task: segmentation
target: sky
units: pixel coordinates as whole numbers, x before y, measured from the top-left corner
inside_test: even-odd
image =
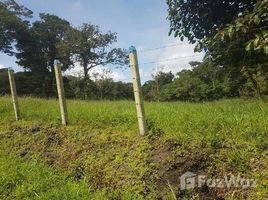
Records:
[[[34,12],[34,16],[33,20],[38,20],[38,13],[47,13],[54,14],[69,21],[74,26],[78,26],[84,23],[91,23],[99,26],[103,32],[111,31],[118,33],[118,41],[113,46],[128,49],[131,45],[135,46],[138,52],[138,58],[140,65],[140,71],[142,82],[152,79],[152,75],[161,70],[166,72],[171,71],[175,73],[189,67],[189,61],[193,61],[202,60],[203,55],[196,55],[194,52],[194,46],[187,44],[187,40],[182,42],[177,38],[168,35],[169,29],[169,21],[167,20],[168,8],[165,0],[106,0],[17,0],[18,3],[25,6]],[[127,82],[131,80],[131,72],[128,68],[123,71],[113,66],[107,66],[103,68],[112,70],[111,77],[118,81],[122,81]],[[24,69],[16,65],[16,59],[0,53],[0,68],[7,67],[13,67],[16,71]],[[80,68],[77,63],[74,68],[67,72],[67,74],[80,74]],[[164,48],[148,51],[147,50],[165,46],[169,46],[168,48]],[[97,68],[94,72],[100,72],[101,68]],[[185,57],[180,59],[175,58]]]

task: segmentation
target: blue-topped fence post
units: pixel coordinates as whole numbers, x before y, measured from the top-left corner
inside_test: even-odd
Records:
[[[61,68],[61,64],[59,60],[55,60],[54,63],[55,74],[57,87],[59,103],[61,115],[61,120],[63,125],[67,125],[68,121],[68,116],[66,103],[64,87],[62,75]]]
[[[146,123],[144,107],[143,99],[142,95],[141,84],[139,69],[138,62],[137,52],[134,46],[131,46],[129,50],[129,57],[131,69],[132,70],[133,84],[134,94],[136,106],[138,120],[140,135],[142,135],[142,136],[146,134]]]

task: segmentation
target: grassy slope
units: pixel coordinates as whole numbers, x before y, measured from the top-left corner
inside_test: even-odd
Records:
[[[247,177],[258,179],[259,187],[251,191],[246,190],[216,191],[212,190],[206,191],[194,191],[188,194],[177,193],[178,197],[187,199],[191,196],[198,196],[202,199],[207,196],[228,198],[232,196],[239,198],[267,198],[267,178],[268,116],[268,105],[259,101],[229,100],[217,102],[200,104],[180,103],[145,103],[150,133],[149,137],[141,138],[137,135],[135,108],[134,103],[125,101],[117,102],[96,102],[68,101],[69,116],[71,123],[67,128],[57,125],[59,121],[57,100],[46,100],[26,98],[20,99],[20,103],[23,120],[19,122],[13,122],[13,114],[10,99],[5,97],[0,99],[0,142],[2,154],[19,155],[24,160],[36,160],[66,171],[78,180],[88,183],[94,190],[90,195],[99,194],[108,198],[118,198],[129,199],[146,197],[153,200],[157,196],[166,196],[171,195],[167,182],[177,192],[179,184],[178,179],[180,175],[186,171],[211,175],[221,175],[231,173],[236,174],[240,173]],[[59,183],[56,187],[62,188]]]

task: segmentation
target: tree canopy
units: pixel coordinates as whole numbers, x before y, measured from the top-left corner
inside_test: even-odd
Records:
[[[242,13],[253,10],[256,0],[192,0],[166,0],[169,7],[168,12],[168,18],[170,21],[170,34],[174,33],[175,37],[179,36],[182,41],[185,37],[192,43],[196,43],[196,40],[201,40],[205,38],[213,36],[221,27],[231,22],[237,18]]]
[[[69,22],[58,17],[54,15],[46,14],[42,13],[40,16],[40,20],[33,23],[25,36],[20,38],[17,46],[19,52],[15,55],[18,59],[18,64],[29,70],[39,72],[39,73],[53,71],[53,64],[55,59],[59,59],[63,65],[63,70],[65,70],[73,64],[70,57],[70,49],[68,53],[65,49],[64,54],[60,49],[60,45],[64,40],[67,36],[71,27]]]
[[[267,74],[268,70],[268,18],[268,0],[229,0],[225,1],[219,0],[204,0],[200,1],[194,0],[166,0],[169,6],[170,34],[174,33],[175,37],[179,36],[182,39],[187,38],[191,44],[197,42],[196,51],[205,51],[206,55],[205,59],[210,61],[216,72],[219,66],[223,69],[223,75],[228,75],[231,85],[236,85],[233,90],[240,94],[244,92],[251,96],[254,94],[259,96],[265,93],[265,86],[268,80]]]
[[[4,0],[6,1],[1,0],[0,3],[0,52],[7,53],[5,54],[13,55],[14,52],[13,47],[14,44],[17,40],[19,36],[24,34],[28,27],[29,22],[23,19],[32,17],[32,11],[31,11],[25,7],[18,4],[13,0]]]
[[[88,79],[89,71],[93,68],[99,66],[104,66],[108,64],[119,66],[127,65],[128,63],[126,50],[119,48],[111,48],[111,45],[117,41],[117,34],[110,31],[106,33],[102,33],[99,27],[88,23],[84,23],[83,25],[77,28],[72,30],[67,39],[62,44],[62,49],[72,49],[72,54],[75,62],[79,62],[83,69],[85,79]]]

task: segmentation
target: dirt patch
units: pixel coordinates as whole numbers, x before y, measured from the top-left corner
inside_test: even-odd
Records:
[[[34,127],[30,127],[27,131],[29,133],[37,133],[41,131],[41,127],[39,126],[32,126]]]
[[[159,141],[155,143],[156,145],[152,152],[152,161],[156,167],[154,173],[156,173],[158,178],[157,179],[156,185],[159,196],[159,199],[166,199],[173,191],[178,199],[180,199],[187,197],[191,200],[192,195],[197,194],[200,199],[209,200],[213,199],[216,200],[220,200],[224,199],[222,192],[206,186],[190,191],[184,191],[180,190],[180,176],[187,172],[191,172],[195,174],[203,175],[207,175],[208,167],[209,162],[211,162],[209,154],[212,153],[206,149],[201,150],[197,148],[191,147],[193,148],[183,146],[178,143],[170,140],[159,146]],[[160,138],[160,144],[163,139],[164,138]]]

